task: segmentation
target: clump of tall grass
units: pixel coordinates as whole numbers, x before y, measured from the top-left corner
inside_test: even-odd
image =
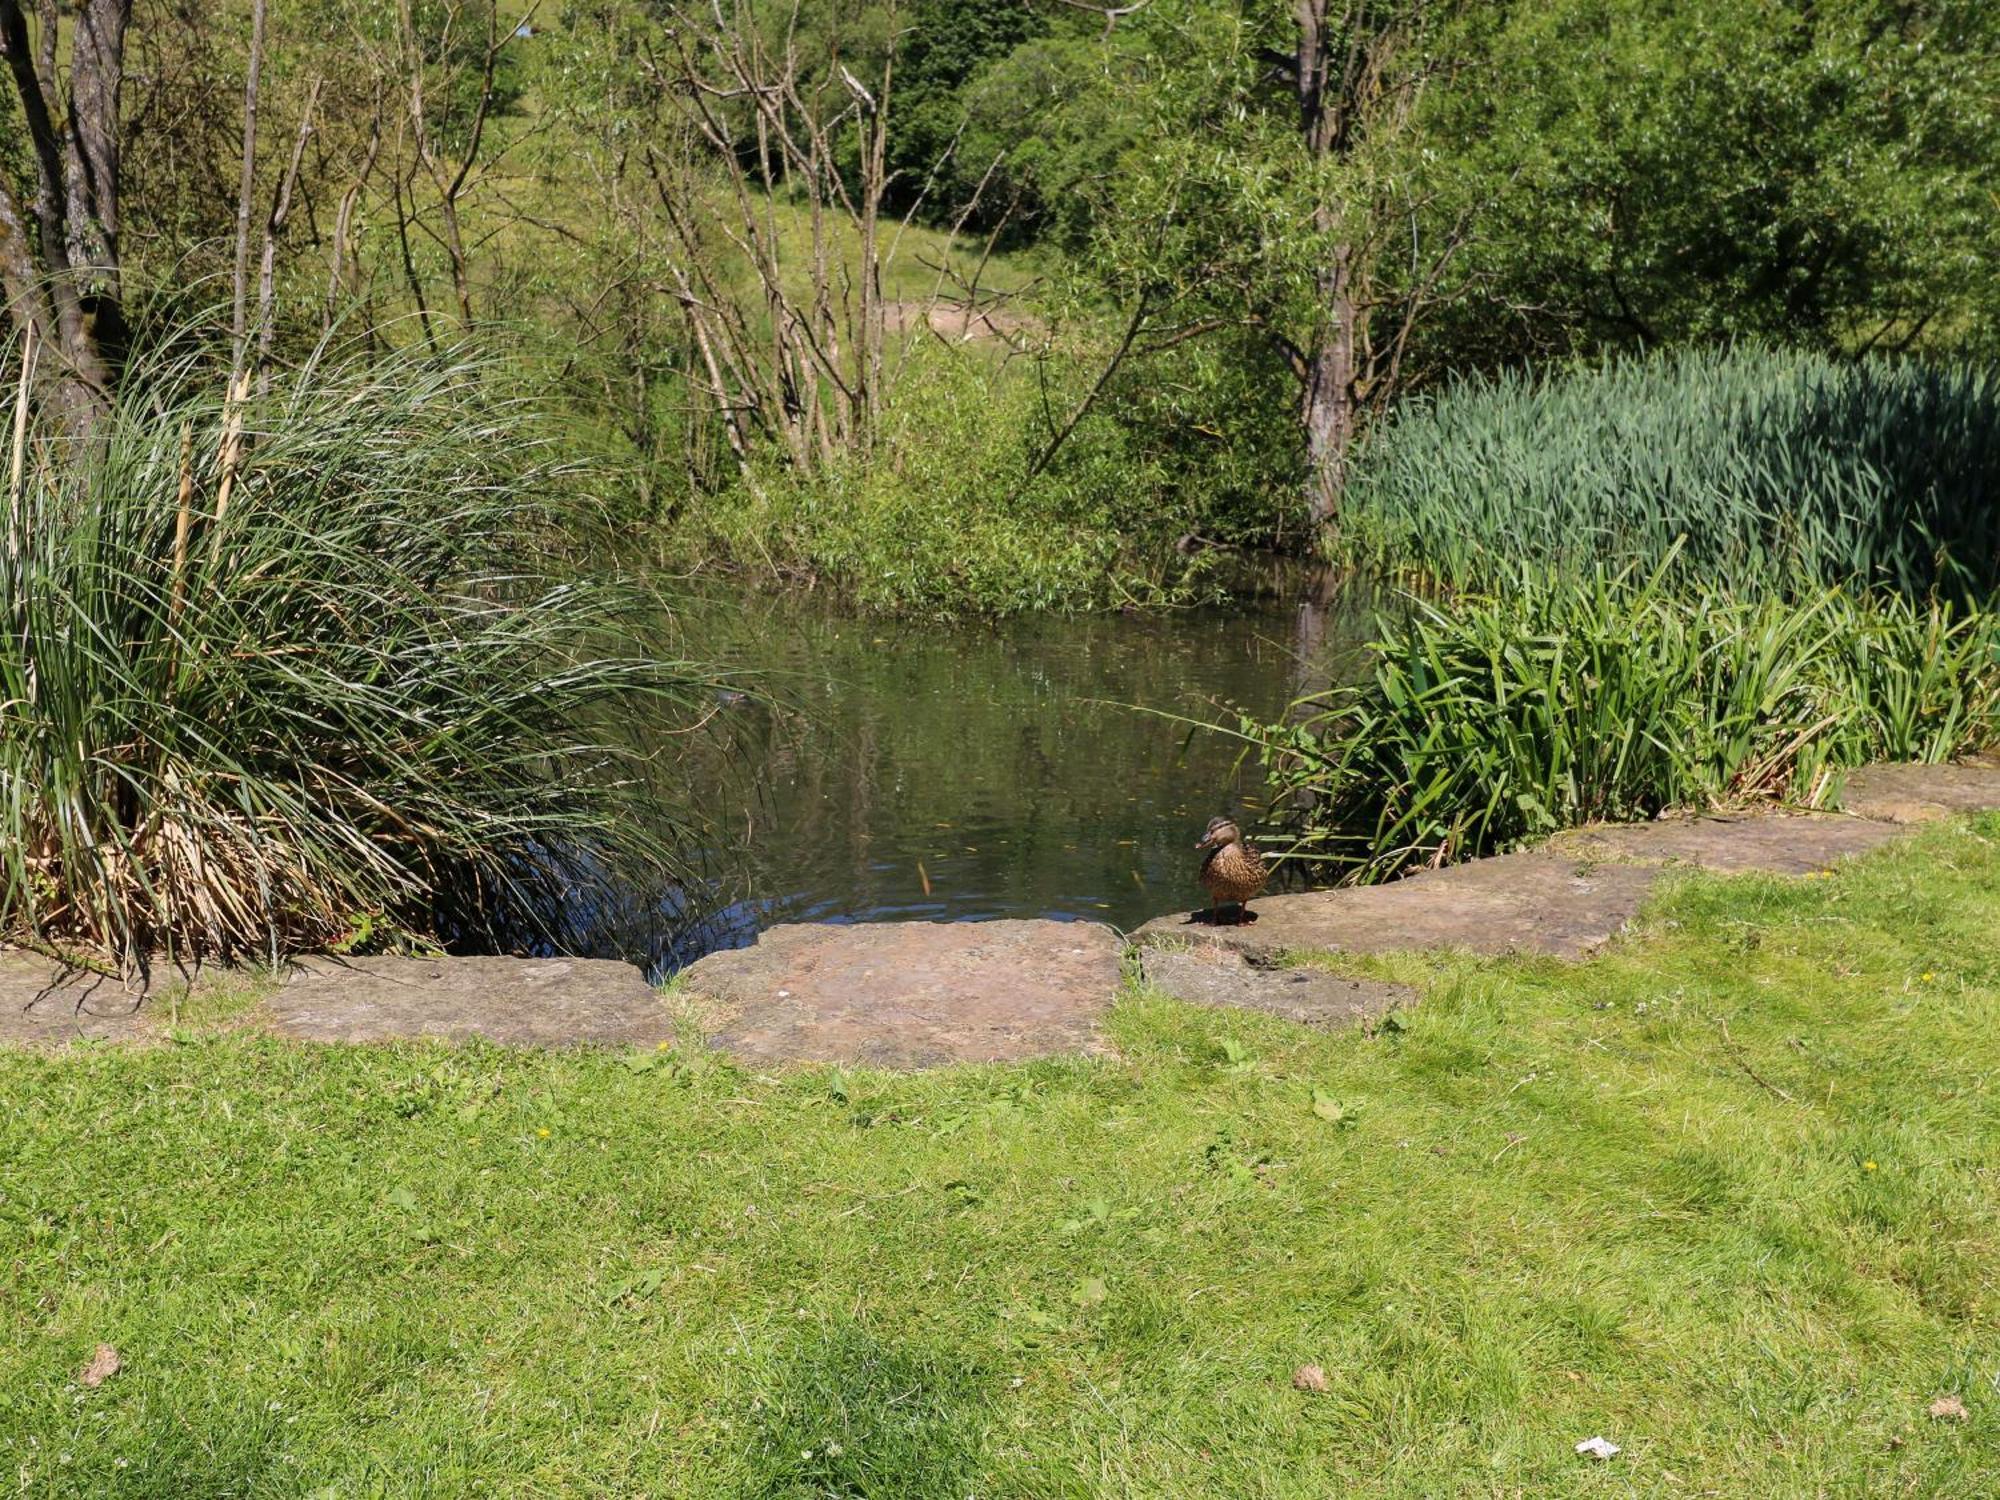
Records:
[[[1506,580],[1519,561],[1575,567],[1631,561],[1649,569],[1672,554],[1680,577],[1747,590],[1842,585],[1981,600],[2000,588],[2000,370],[1876,357],[1842,361],[1812,352],[1747,346],[1616,361],[1600,369],[1468,381],[1407,405],[1374,435],[1349,487],[1341,547],[1351,559],[1456,587],[1489,587]]]
[[[478,367],[435,360],[362,361],[324,351],[262,396],[236,400],[193,359],[130,372],[114,407],[88,438],[73,438],[21,388],[12,413],[0,624],[0,937],[142,968],[153,960],[262,957],[334,943],[358,924],[431,931],[441,911],[477,911],[488,891],[520,892],[561,848],[658,870],[673,861],[674,820],[658,806],[631,813],[642,787],[614,725],[620,714],[670,721],[704,694],[704,672],[686,663],[640,657],[624,645],[634,593],[564,566],[562,539],[589,512],[578,486],[527,433],[522,410],[487,399]]]
[[[1363,684],[1304,704],[1287,724],[1242,726],[1263,752],[1296,823],[1297,854],[1367,880],[1506,849],[1583,822],[1640,820],[1670,809],[1712,809],[1772,798],[1815,807],[1837,799],[1841,770],[1878,759],[1943,761],[1992,736],[2000,700],[2000,614],[1831,589],[1796,600],[1744,600],[1712,588],[1665,587],[1666,568],[1648,577],[1600,568],[1579,577],[1524,572],[1504,593],[1413,604],[1407,617],[1383,625]]]

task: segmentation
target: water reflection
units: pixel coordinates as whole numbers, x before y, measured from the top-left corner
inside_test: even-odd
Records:
[[[1132,924],[1198,900],[1191,845],[1212,813],[1231,810],[1254,826],[1264,802],[1258,770],[1233,741],[1127,705],[1205,720],[1279,716],[1295,695],[1351,672],[1371,617],[1372,599],[1326,581],[1234,611],[1028,619],[957,627],[857,619],[800,599],[712,595],[688,601],[679,621],[689,652],[762,673],[770,699],[721,701],[708,733],[669,748],[674,769],[713,828],[711,891],[578,897],[566,913],[568,948],[635,958],[666,971],[717,947],[739,946],[776,921],[970,920],[1026,916]]]

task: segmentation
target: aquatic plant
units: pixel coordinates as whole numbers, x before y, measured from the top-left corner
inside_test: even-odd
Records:
[[[14,402],[0,607],[0,937],[144,968],[150,961],[265,956],[337,942],[358,925],[432,931],[440,909],[477,910],[483,890],[533,881],[537,851],[588,847],[597,861],[671,868],[676,823],[669,805],[621,816],[641,791],[638,759],[608,727],[618,714],[671,723],[705,691],[706,673],[690,663],[631,654],[628,617],[647,603],[624,585],[565,567],[565,542],[589,523],[583,476],[553,466],[517,406],[490,398],[478,366],[433,359],[361,360],[324,349],[260,398],[229,391],[193,357],[163,358],[127,374],[114,409],[81,445],[21,387]]]
[[[1494,587],[1522,561],[1573,566],[1634,561],[1648,569],[1672,554],[1676,577],[1752,590],[1863,587],[1981,599],[2000,587],[2000,372],[1990,367],[1879,358],[1852,360],[1755,345],[1615,361],[1601,368],[1466,381],[1404,406],[1369,442],[1349,486],[1339,547],[1348,558],[1455,587]]]
[[[2000,700],[2000,614],[1831,589],[1792,598],[1741,599],[1718,589],[1668,586],[1676,557],[1648,576],[1600,567],[1578,577],[1523,569],[1503,592],[1413,603],[1405,617],[1383,622],[1362,684],[1301,703],[1287,722],[1238,728],[1264,754],[1292,823],[1295,860],[1328,863],[1361,880],[1496,851],[1593,820],[1639,820],[1669,809],[1713,809],[1773,798],[1813,808],[1837,801],[1841,770],[1878,759],[1942,761],[1994,736]]]

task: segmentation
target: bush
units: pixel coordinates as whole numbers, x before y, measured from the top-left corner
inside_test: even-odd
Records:
[[[670,817],[619,815],[637,788],[605,723],[612,711],[670,715],[705,686],[698,668],[623,654],[636,597],[616,583],[571,574],[559,564],[561,529],[579,525],[589,506],[568,496],[580,480],[547,464],[516,408],[483,400],[478,369],[415,358],[371,364],[323,355],[235,414],[193,362],[136,370],[93,437],[70,441],[39,408],[16,412],[26,427],[5,522],[7,568],[0,584],[0,937],[122,962],[263,956],[334,943],[357,924],[433,932],[443,912],[476,913],[496,887],[517,894],[548,868],[549,850],[587,847],[596,864],[670,866]]]
[[[825,583],[867,608],[939,615],[1101,608],[1182,600],[1200,589],[1200,562],[1177,552],[1173,542],[1191,528],[1185,509],[1159,501],[1163,482],[1158,466],[1133,450],[1119,424],[1100,411],[1085,418],[1042,473],[1026,476],[1033,455],[1046,440],[1042,393],[1024,376],[995,377],[974,355],[919,344],[910,350],[874,446],[809,475],[769,465],[757,482],[690,507],[679,537],[683,547],[791,578]],[[1078,396],[1059,373],[1045,403],[1063,413]]]
[[[1708,809],[1773,798],[1819,807],[1837,798],[1841,770],[1877,759],[1943,761],[1993,735],[2000,698],[2000,614],[1957,611],[1949,604],[1823,591],[1795,602],[1739,600],[1714,589],[1673,589],[1621,572],[1598,570],[1584,578],[1526,574],[1503,594],[1415,604],[1404,622],[1384,625],[1364,684],[1305,704],[1288,724],[1242,726],[1263,751],[1295,819],[1299,853],[1369,880],[1504,849],[1584,822],[1641,820],[1668,809]]]
[[[1842,362],[1819,354],[1748,347],[1629,360],[1545,378],[1517,374],[1459,385],[1406,406],[1373,437],[1349,485],[1342,547],[1351,558],[1456,586],[1493,587],[1520,561],[1568,565],[1635,562],[1649,570],[1673,553],[1676,576],[1748,590],[1843,585],[1983,599],[2000,587],[2000,374],[1990,369],[1873,358]]]

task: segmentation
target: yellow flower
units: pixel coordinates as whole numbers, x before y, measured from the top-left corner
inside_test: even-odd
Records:
[[[671,1050],[672,1042],[663,1040],[657,1044],[657,1050],[663,1052]]]
[[[547,1138],[551,1136],[551,1130],[547,1127],[539,1127],[536,1132],[537,1136],[541,1138]]]
[[[1930,971],[1924,971],[1920,977],[1922,982],[1932,982],[1935,978],[1934,972]]]
[[[1877,1170],[1877,1162],[1870,1160],[1863,1163],[1863,1170],[1872,1172]]]

